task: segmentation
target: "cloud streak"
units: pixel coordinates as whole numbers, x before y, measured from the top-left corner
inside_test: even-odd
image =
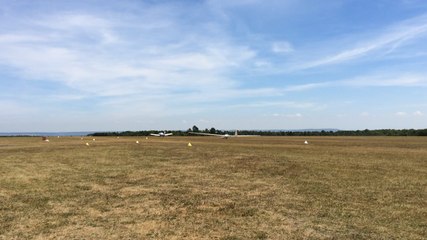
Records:
[[[291,67],[291,71],[298,71],[330,65],[339,64],[358,59],[374,54],[378,56],[383,56],[391,53],[413,40],[419,39],[427,36],[427,15],[422,15],[396,24],[383,31],[380,31],[380,34],[369,39],[355,39],[356,43],[356,46],[351,46],[339,52],[317,59],[295,65]]]
[[[182,37],[173,43],[169,43],[173,36],[155,45],[144,43],[146,28],[138,29],[143,36],[133,39],[129,36],[122,36],[118,27],[127,24],[121,19],[108,20],[97,16],[74,14],[68,14],[63,17],[54,16],[35,23],[39,30],[38,34],[14,34],[6,33],[0,34],[1,49],[0,63],[13,67],[22,75],[29,79],[55,82],[59,84],[63,84],[73,89],[101,96],[108,96],[131,95],[141,93],[150,94],[174,92],[184,90],[188,92],[195,91],[233,89],[234,81],[224,76],[226,72],[253,58],[256,54],[250,49],[243,46],[236,46],[226,41],[210,41],[200,34],[197,29],[191,29],[183,33]],[[133,48],[126,48],[130,45],[135,47],[141,39],[142,45]],[[170,27],[161,31],[167,35]],[[196,42],[199,47],[189,50]]]
[[[409,74],[393,75],[382,73],[384,74],[375,74],[363,76],[351,79],[344,79],[333,81],[327,81],[316,83],[310,83],[295,85],[291,85],[282,89],[283,92],[294,92],[307,91],[324,88],[341,87],[355,88],[378,87],[403,87],[407,88],[412,87],[427,87],[427,77],[425,77],[425,74]]]

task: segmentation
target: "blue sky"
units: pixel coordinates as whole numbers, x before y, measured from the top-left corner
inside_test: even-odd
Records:
[[[207,0],[167,1],[141,0],[107,1],[0,0],[0,131],[103,131],[157,129],[186,129],[196,124],[199,128],[238,129],[290,129],[313,128],[364,129],[397,128],[427,128],[427,0],[331,0],[325,1],[303,0]]]

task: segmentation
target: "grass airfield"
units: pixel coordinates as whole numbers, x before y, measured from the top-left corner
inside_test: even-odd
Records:
[[[40,137],[0,137],[0,239],[244,239],[427,239],[427,137],[265,137],[222,139],[213,137],[169,137],[165,138],[125,137],[97,137],[95,142],[91,137],[52,137],[49,142],[43,142]],[[194,146],[188,147],[189,141]],[[306,139],[310,144],[304,145]]]

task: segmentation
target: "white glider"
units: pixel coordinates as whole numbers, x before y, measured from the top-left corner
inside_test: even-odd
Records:
[[[213,136],[220,137],[226,139],[230,138],[231,137],[256,137],[261,135],[238,135],[238,131],[236,130],[234,135],[226,134],[215,134],[209,133],[193,132],[188,132],[191,134],[203,135],[208,136]]]

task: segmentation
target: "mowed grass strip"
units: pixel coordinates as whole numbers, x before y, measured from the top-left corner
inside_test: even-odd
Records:
[[[71,137],[51,138],[49,144],[35,137],[2,137],[0,141],[0,238],[9,239],[69,239],[306,239],[425,239],[427,235],[427,138],[401,137],[267,137],[232,139],[227,140],[210,137],[176,137],[160,138],[130,137],[83,138]],[[308,139],[308,146],[302,143]],[[192,143],[192,147],[187,146],[188,141]]]

